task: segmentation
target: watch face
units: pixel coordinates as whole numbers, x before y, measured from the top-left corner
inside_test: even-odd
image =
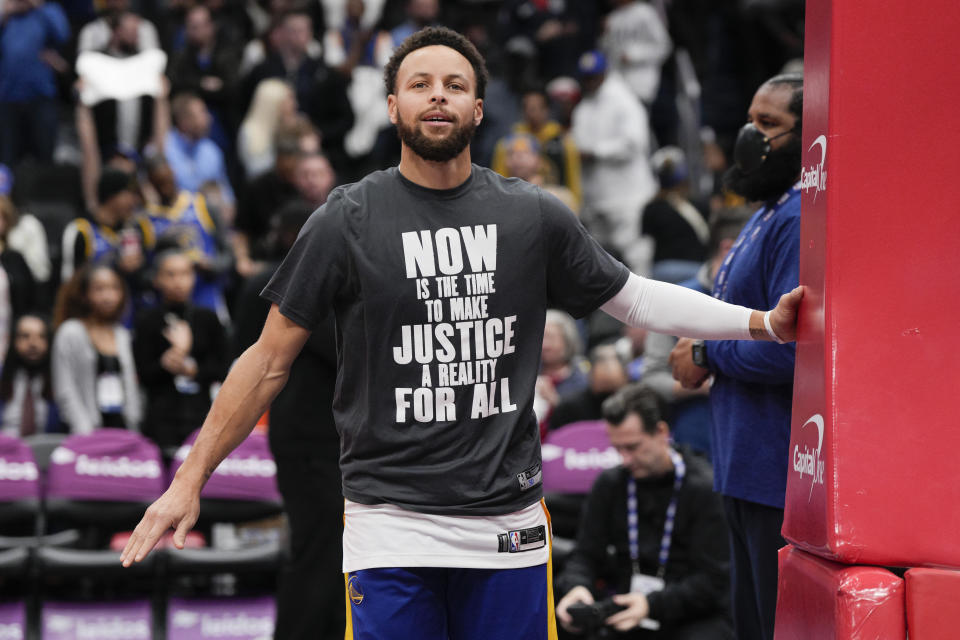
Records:
[[[706,357],[704,345],[701,343],[697,343],[692,346],[692,359],[695,365],[706,369]]]

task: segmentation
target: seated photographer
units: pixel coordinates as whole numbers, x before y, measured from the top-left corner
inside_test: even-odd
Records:
[[[602,410],[610,441],[622,458],[622,465],[603,472],[594,484],[582,514],[576,546],[557,581],[558,594],[564,594],[557,606],[557,618],[565,630],[594,637],[718,640],[733,638],[728,618],[728,560],[727,533],[720,497],[713,492],[712,470],[704,459],[687,450],[671,447],[669,426],[663,421],[657,396],[641,383],[621,388],[603,403]]]

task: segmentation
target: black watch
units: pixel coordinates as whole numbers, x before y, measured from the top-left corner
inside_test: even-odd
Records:
[[[692,362],[700,368],[709,369],[706,348],[706,346],[703,340],[695,340],[692,345]]]

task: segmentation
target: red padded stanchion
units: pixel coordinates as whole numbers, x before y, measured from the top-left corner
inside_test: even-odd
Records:
[[[960,571],[923,568],[915,568],[906,572],[906,605],[908,628],[910,640],[955,640],[960,634],[960,575]]]
[[[956,474],[956,453],[960,448],[955,406],[960,379],[955,361],[960,345],[960,224],[956,211],[960,196],[960,162],[955,151],[960,137],[960,83],[953,82],[960,53],[960,5],[954,0],[887,0],[877,5],[829,0],[807,0],[803,134],[801,280],[809,288],[801,316],[790,450],[784,536],[800,548],[847,563],[893,566],[960,566],[960,486]]]
[[[904,581],[887,570],[876,567],[848,566],[825,560],[788,545],[779,552],[779,582],[777,606],[775,640],[906,640]]]

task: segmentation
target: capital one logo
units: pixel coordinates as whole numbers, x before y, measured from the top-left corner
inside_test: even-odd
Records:
[[[814,140],[808,150],[813,150],[814,147],[819,147],[821,156],[819,164],[811,165],[809,168],[801,167],[800,187],[802,192],[806,192],[811,189],[815,189],[814,196],[814,202],[819,193],[826,190],[827,173],[824,166],[827,146],[827,138],[823,135],[821,135]]]
[[[793,453],[793,470],[799,474],[801,481],[805,475],[810,477],[811,484],[807,502],[812,498],[813,487],[818,484],[824,485],[824,462],[821,456],[824,431],[824,421],[822,415],[814,414],[801,427],[801,432],[809,425],[813,424],[817,430],[817,444],[816,449],[811,449],[805,444],[802,451],[799,445],[795,445]]]

